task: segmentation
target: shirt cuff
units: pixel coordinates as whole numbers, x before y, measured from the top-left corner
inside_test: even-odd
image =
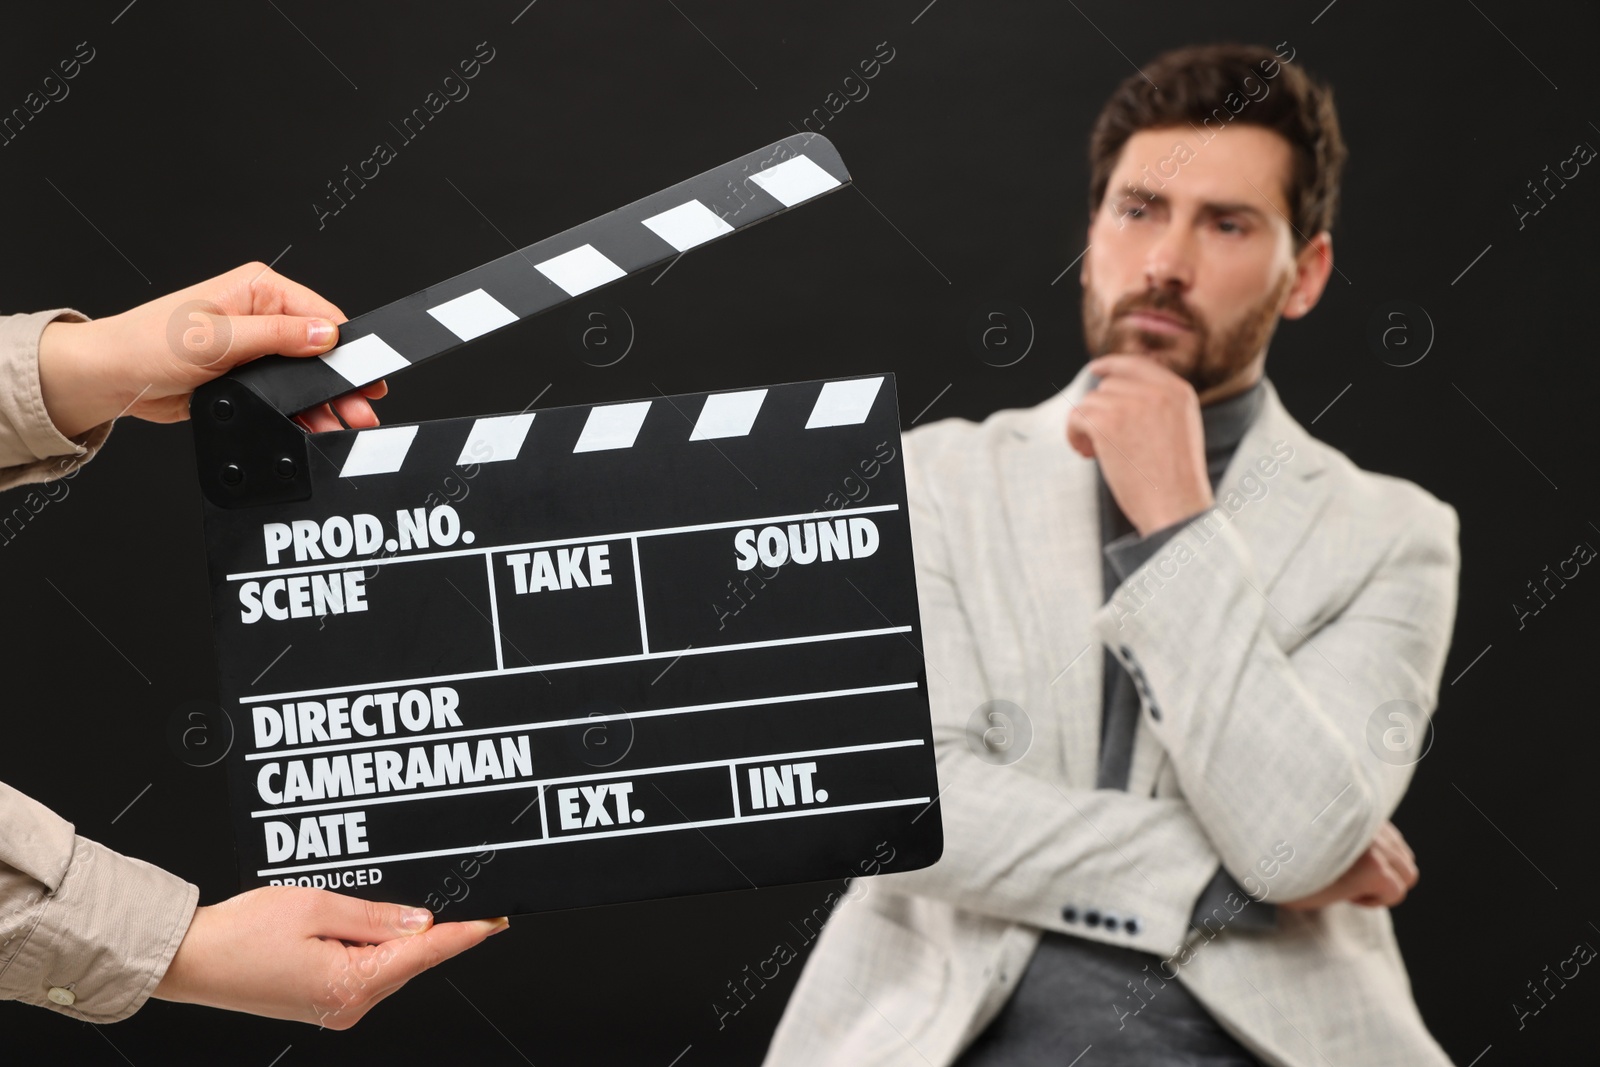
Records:
[[[93,458],[110,433],[114,419],[69,438],[61,433],[50,418],[43,400],[38,363],[40,338],[46,326],[55,321],[88,322],[90,318],[75,310],[69,308],[0,317],[0,464],[0,489],[62,477]]]
[[[1115,571],[1120,582],[1125,580],[1175,535],[1196,518],[1210,510],[1206,509],[1141,537],[1134,531],[1112,540],[1103,547],[1104,556]]]
[[[1277,929],[1277,904],[1251,898],[1227,870],[1219,865],[1215,875],[1197,899],[1191,923],[1194,927],[1214,934],[1218,929],[1228,928],[1270,931]]]
[[[0,998],[22,1001],[91,1023],[122,1021],[143,1006],[165,974],[190,925],[198,899],[198,887],[147,862],[122,855],[90,839],[73,834],[71,824],[29,798],[0,789],[0,801],[5,805],[8,863],[0,863],[0,971]]]

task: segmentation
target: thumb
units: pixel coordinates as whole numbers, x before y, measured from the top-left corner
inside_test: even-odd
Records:
[[[1084,458],[1093,458],[1096,454],[1093,440],[1089,432],[1082,427],[1074,413],[1067,418],[1066,433],[1068,444]]]
[[[318,355],[331,349],[337,341],[338,326],[326,318],[283,315],[230,316],[227,322],[232,334],[225,359],[230,368],[269,354],[278,354],[295,357]]]
[[[376,943],[412,936],[426,930],[432,925],[433,917],[430,910],[362,899],[324,891],[314,933],[320,936],[361,943]]]

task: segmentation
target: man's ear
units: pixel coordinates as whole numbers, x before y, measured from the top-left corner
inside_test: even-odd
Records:
[[[1282,313],[1284,319],[1299,319],[1309,312],[1319,300],[1333,270],[1333,252],[1331,232],[1324,230],[1308,241],[1296,257],[1296,275]]]

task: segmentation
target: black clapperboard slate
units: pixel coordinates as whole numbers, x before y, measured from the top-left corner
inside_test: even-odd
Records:
[[[227,760],[242,887],[294,883],[427,906],[455,920],[915,869],[939,858],[942,836],[893,375],[883,374],[307,435],[286,417],[846,185],[850,175],[825,137],[794,136],[344,324],[339,345],[321,359],[260,359],[196,391],[192,404],[223,706],[235,729]]]

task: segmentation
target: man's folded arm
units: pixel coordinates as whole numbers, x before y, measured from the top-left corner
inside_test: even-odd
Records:
[[[938,863],[920,870],[880,876],[896,891],[938,898],[972,912],[1164,954],[1176,949],[1191,930],[1197,902],[1219,869],[1219,860],[1190,809],[1182,800],[1141,798],[1117,791],[1060,788],[1014,766],[989,765],[967,752],[965,738],[947,733],[937,741],[945,851]]]
[[[1049,929],[1164,953],[1183,943],[1196,902],[1218,870],[1218,856],[1189,806],[1180,799],[1142,798],[1120,791],[1060,787],[1025,770],[1026,760],[1014,765],[993,765],[974,754],[966,725],[973,710],[999,694],[990,693],[958,591],[949,574],[943,531],[908,442],[906,469],[924,646],[941,796],[937,806],[946,835],[943,859],[927,869],[883,876],[886,888],[945,900],[964,909]],[[1101,920],[1091,928],[1084,919],[1091,911]]]
[[[1414,505],[1382,561],[1338,614],[1319,627],[1294,625],[1297,639],[1285,653],[1266,623],[1274,612],[1246,543],[1230,522],[1221,526],[1138,611],[1128,611],[1126,599],[1115,595],[1095,616],[1096,631],[1147,688],[1149,725],[1166,749],[1187,801],[1230,871],[1245,880],[1258,856],[1285,841],[1294,855],[1273,878],[1272,893],[1279,900],[1299,899],[1332,883],[1361,855],[1402,797],[1414,766],[1382,760],[1368,746],[1369,720],[1390,700],[1410,701],[1422,715],[1432,714],[1453,625],[1459,560],[1455,510],[1414,489]],[[1128,579],[1140,583],[1147,566]]]
[[[1270,930],[1277,928],[1277,905],[1265,899],[1266,885],[1257,875],[1261,871],[1251,871],[1251,889],[1247,890],[1225,866],[1219,866],[1214,877],[1197,902],[1192,923],[1198,927],[1208,918],[1221,914],[1230,915],[1236,928]],[[1124,581],[1168,543],[1191,520],[1182,520],[1140,536],[1136,531],[1114,539],[1102,549],[1104,564],[1119,582]],[[1255,907],[1241,908],[1237,902],[1247,897],[1252,897]],[[1275,869],[1270,858],[1268,869]]]

